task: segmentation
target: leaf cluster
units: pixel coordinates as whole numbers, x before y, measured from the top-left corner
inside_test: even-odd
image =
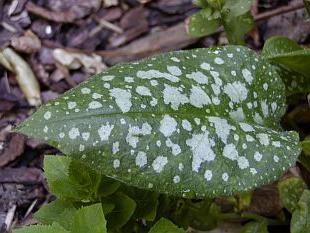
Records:
[[[191,16],[188,21],[188,30],[189,34],[195,37],[207,36],[215,32],[222,26],[223,26],[230,44],[244,44],[244,35],[252,29],[254,25],[254,21],[252,16],[250,10],[253,0],[197,0],[193,3],[203,9],[200,10]]]

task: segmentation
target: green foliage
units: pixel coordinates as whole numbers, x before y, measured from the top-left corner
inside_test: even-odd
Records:
[[[88,166],[97,172],[124,182],[128,185],[189,198],[215,197],[221,195],[230,195],[251,189],[275,180],[288,168],[294,164],[299,154],[298,135],[294,132],[283,132],[280,127],[280,119],[286,110],[284,86],[275,68],[251,50],[240,46],[228,46],[219,48],[174,52],[155,56],[138,62],[116,66],[98,75],[41,108],[32,116],[17,128],[17,131],[35,138],[43,139],[71,157],[85,164],[83,169],[70,169],[68,160],[58,157],[63,164],[58,167],[52,163],[46,173],[52,192],[64,199],[82,199],[88,201],[96,200],[102,177],[95,173],[91,175],[84,174]],[[79,175],[77,180],[69,176],[75,171]],[[113,192],[118,186],[109,187]]]
[[[306,189],[306,185],[301,178],[295,177],[291,177],[279,182],[278,187],[280,199],[284,207],[292,213],[296,208],[297,204],[304,189]]]
[[[309,190],[305,190],[302,194],[302,195],[295,210],[292,215],[291,224],[291,233],[308,233],[310,228],[310,192]]]
[[[190,17],[188,23],[188,30],[189,34],[195,37],[199,37],[209,35],[213,33],[222,25],[223,25],[229,41],[232,44],[244,44],[244,35],[252,29],[254,25],[253,17],[250,13],[250,9],[253,2],[252,0],[225,0],[221,1],[217,0],[208,0],[206,1],[195,1],[196,5],[202,8],[204,8]]]
[[[286,68],[295,72],[302,74],[310,79],[310,73],[309,69],[310,63],[310,49],[304,49],[295,42],[285,37],[276,36],[278,37],[273,37],[266,41],[263,50],[262,54],[269,60]]]
[[[310,65],[310,49],[304,49],[295,42],[285,37],[275,36],[266,41],[262,53],[263,57],[269,60],[278,66],[280,75],[282,79],[286,85],[288,95],[299,93],[305,93],[310,91],[310,81],[309,83],[310,75],[309,67]]]
[[[84,207],[77,210],[75,214],[73,219],[74,219],[72,227],[72,232],[77,233],[90,233],[88,232],[97,233],[105,233],[107,232],[106,227],[106,221],[104,217],[103,211],[100,203],[93,205]]]
[[[188,26],[189,34],[198,37],[211,34],[215,32],[219,27],[221,25],[220,22],[218,15],[214,14],[210,8],[205,8],[207,9],[203,9],[191,16],[189,23],[189,28]]]
[[[150,233],[185,233],[185,231],[184,230],[179,228],[176,226],[170,221],[164,218],[161,218],[151,229],[149,232]]]
[[[267,226],[266,222],[264,221],[260,221],[262,222],[250,222],[248,223],[244,226],[243,227],[240,232],[241,233],[268,233]]]
[[[130,198],[125,194],[120,192],[116,192],[113,196],[106,198],[101,202],[106,203],[111,203],[115,206],[113,210],[110,214],[107,215],[108,224],[108,228],[113,230],[114,229],[123,227],[129,220],[133,214],[135,210],[136,206],[136,202]]]
[[[48,225],[35,225],[24,227],[25,228],[15,230],[13,233],[70,233],[70,231],[68,231],[61,227],[59,224],[55,223],[56,224]]]
[[[310,137],[306,137],[301,143],[303,151],[305,155],[310,156]]]
[[[66,201],[64,201],[59,199],[57,200],[52,202],[40,208],[35,214],[35,218],[39,220],[41,223],[49,225],[53,224],[55,222],[60,225],[67,230],[69,230],[72,228],[73,220],[74,213],[75,213],[77,209],[75,207],[72,202]]]

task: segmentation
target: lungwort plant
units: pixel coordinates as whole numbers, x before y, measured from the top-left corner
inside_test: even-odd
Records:
[[[46,174],[51,190],[59,199],[40,210],[37,215],[38,220],[48,225],[27,228],[16,232],[44,232],[67,232],[147,232],[155,220],[161,217],[168,217],[183,227],[191,226],[198,229],[208,229],[216,225],[215,216],[220,210],[212,202],[210,198],[240,194],[276,180],[289,168],[294,165],[301,151],[298,134],[292,131],[284,131],[279,123],[286,110],[286,88],[282,79],[287,72],[294,72],[305,77],[310,74],[307,69],[303,70],[299,64],[295,64],[296,56],[306,56],[309,62],[309,50],[301,50],[287,41],[282,45],[282,38],[268,42],[262,56],[247,48],[240,46],[228,46],[215,48],[173,52],[154,56],[140,61],[115,66],[100,74],[94,76],[82,84],[42,107],[28,119],[17,127],[15,131],[46,141],[69,157],[48,156],[45,161]],[[149,232],[184,232],[165,219],[161,219]],[[261,228],[266,233],[266,221],[248,224],[244,230]],[[290,210],[298,209],[299,193],[292,197],[296,204],[287,204]],[[204,199],[204,201],[189,204],[188,199]],[[287,186],[283,185],[283,196],[287,199],[286,190]],[[144,219],[144,224],[137,225],[137,219]],[[167,216],[171,208],[175,211],[173,215]],[[300,201],[309,201],[309,196],[305,196]],[[301,183],[300,191],[306,188]]]

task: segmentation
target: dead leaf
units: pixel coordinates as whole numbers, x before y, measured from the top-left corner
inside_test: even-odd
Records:
[[[33,53],[39,51],[41,47],[41,42],[37,36],[30,30],[27,30],[24,35],[20,37],[13,37],[11,40],[11,45],[18,51],[28,53]]]
[[[41,105],[40,88],[39,84],[36,78],[28,64],[13,50],[10,48],[5,48],[1,50],[0,51],[0,64],[1,64],[6,68],[12,72],[16,74],[16,79],[19,85],[20,89],[21,89],[30,105],[34,106],[38,106]]]
[[[95,54],[87,55],[82,53],[76,52],[71,52],[67,51],[64,49],[59,49],[59,48],[53,50],[53,55],[54,59],[62,65],[68,68],[73,70],[78,69],[82,66],[85,68],[88,73],[92,74],[99,73],[106,69],[107,67],[102,61],[101,57]]]

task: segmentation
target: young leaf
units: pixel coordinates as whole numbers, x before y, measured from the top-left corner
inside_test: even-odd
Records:
[[[291,224],[291,233],[308,233],[310,228],[310,191],[308,190],[304,190],[296,208],[292,215]]]
[[[111,196],[107,197],[102,200],[103,204],[111,204],[111,203],[115,205],[115,207],[112,212],[107,214],[106,216],[107,220],[107,228],[110,230],[108,231],[118,229],[125,225],[130,219],[134,212],[136,208],[136,204],[135,201],[123,193],[119,192],[117,192]]]
[[[226,0],[224,5],[223,7],[224,11],[230,12],[228,13],[234,17],[237,17],[245,14],[249,12],[251,8],[252,3],[253,5],[253,0]]]
[[[310,49],[304,49],[295,42],[285,37],[276,36],[278,37],[272,37],[271,39],[267,40],[264,46],[262,54],[269,60],[277,64],[281,65],[287,69],[294,71],[303,75],[309,78],[310,76],[309,65],[310,67]]]
[[[98,201],[102,197],[107,196],[115,192],[119,187],[120,183],[112,179],[98,173],[91,169],[83,163],[78,161],[73,160],[69,157],[61,156],[45,156],[44,165],[45,173],[51,192],[59,198],[64,199],[69,199],[77,201]]]
[[[179,228],[176,226],[170,221],[164,218],[161,218],[151,229],[149,232],[150,233],[185,233],[185,231],[183,229]]]
[[[106,224],[106,222],[102,209],[100,202],[99,204],[95,204],[90,206],[83,207],[76,211],[75,215],[74,216],[74,220],[72,230],[72,232],[77,233],[107,233]]]
[[[213,14],[212,15],[212,10],[209,8],[205,8],[207,9],[203,9],[196,13],[191,16],[190,16],[187,27],[188,32],[191,36],[198,37],[210,35],[216,31],[220,25],[220,19]]]
[[[301,142],[302,148],[304,153],[308,156],[310,156],[310,138],[309,136],[305,138],[304,141]]]
[[[68,231],[61,227],[59,224],[55,223],[51,225],[33,225],[24,227],[21,229],[14,230],[13,233],[70,233],[70,231]]]
[[[17,131],[35,138],[41,138],[71,157],[83,161],[98,172],[137,187],[185,197],[212,197],[220,195],[232,195],[274,181],[287,169],[294,164],[300,152],[298,133],[292,132],[283,132],[280,127],[280,120],[286,110],[284,85],[275,69],[265,59],[261,59],[254,51],[240,46],[228,46],[217,48],[175,52],[159,55],[137,62],[116,66],[90,79],[61,97],[40,108],[33,116],[17,127]]]
[[[66,230],[70,230],[72,226],[73,220],[73,216],[76,211],[76,209],[73,205],[73,204],[67,201],[67,202],[60,200],[56,200],[40,208],[35,214],[35,218],[39,220],[41,223],[45,224],[49,224],[49,225],[55,222],[56,222],[66,229]]]
[[[240,232],[241,233],[268,233],[267,226],[266,222],[262,221],[263,222],[252,222],[248,223],[244,226],[242,228]]]
[[[147,190],[141,190],[133,187],[129,187],[124,185],[119,189],[122,191],[132,199],[136,202],[136,208],[133,216],[137,219],[144,219],[148,221],[154,221],[154,220],[156,216],[158,203],[159,194],[155,192],[145,191]]]
[[[224,17],[224,21],[223,25],[225,29],[225,32],[230,43],[233,44],[245,44],[244,39],[245,34],[251,30],[253,28],[254,24],[253,17],[250,13],[251,12],[247,12],[246,14],[240,15],[236,17],[234,15],[228,14]]]
[[[281,201],[284,207],[292,213],[295,209],[302,193],[305,188],[306,190],[306,185],[301,178],[296,177],[292,177],[279,182],[278,187],[280,198]]]

